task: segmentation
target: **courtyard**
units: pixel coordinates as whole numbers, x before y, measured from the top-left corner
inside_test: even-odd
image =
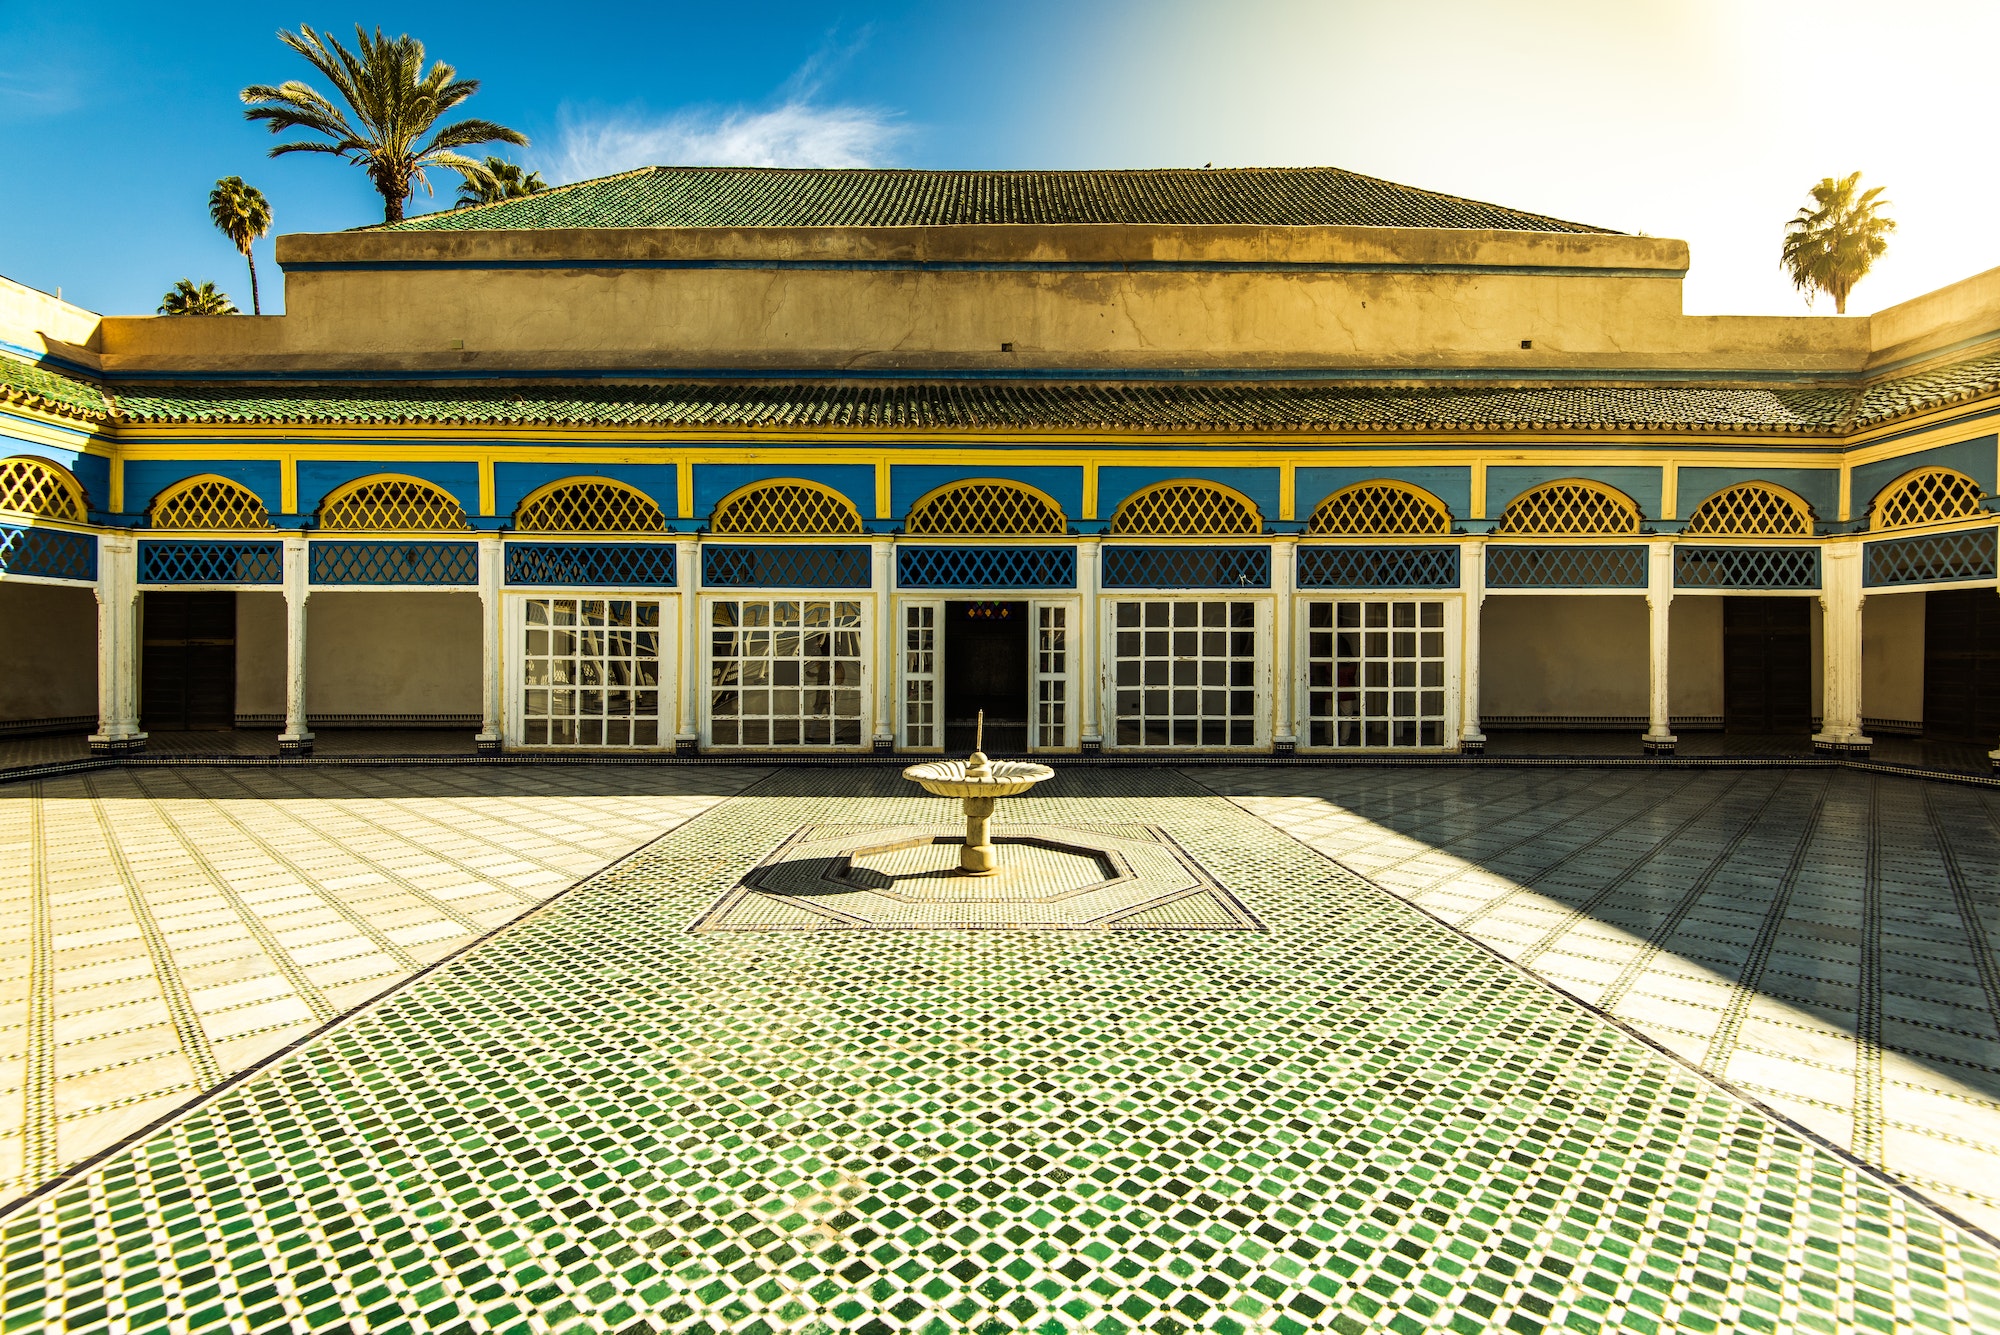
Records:
[[[910,840],[950,828],[957,812],[878,766],[130,765],[0,787],[7,992],[5,1330],[1002,1331],[1993,1329],[2000,1321],[1996,931],[2000,803],[1992,788],[1833,767],[1059,767],[1056,780],[1002,805],[995,834],[1025,839],[1019,910],[985,908],[955,928]]]

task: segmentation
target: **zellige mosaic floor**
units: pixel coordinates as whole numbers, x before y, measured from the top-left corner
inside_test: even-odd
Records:
[[[1985,1243],[1449,929],[1172,771],[1070,770],[1003,809],[1000,824],[1158,824],[1261,919],[1262,931],[691,933],[718,896],[805,824],[946,824],[954,812],[877,770],[780,770],[0,1222],[5,1327],[93,1331],[1062,1332],[1980,1330],[2000,1324],[2000,1259]]]
[[[650,769],[614,780],[601,769],[295,768],[131,768],[0,787],[0,1203],[96,1153],[676,824],[756,779],[763,771],[746,768]]]
[[[1845,771],[1386,770],[1375,774],[1240,768],[1191,775],[1300,839],[1869,1162],[1887,1170],[1991,1234],[2000,1234],[2000,792],[1975,787]]]

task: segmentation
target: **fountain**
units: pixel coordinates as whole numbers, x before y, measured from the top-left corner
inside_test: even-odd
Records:
[[[990,822],[997,798],[1025,793],[1037,783],[1053,777],[1052,768],[1035,762],[991,761],[983,751],[983,710],[979,711],[974,752],[966,761],[947,760],[914,765],[903,770],[904,777],[920,785],[931,794],[962,799],[966,822],[965,842],[960,857],[960,874],[987,877],[999,871],[996,851],[990,839]]]

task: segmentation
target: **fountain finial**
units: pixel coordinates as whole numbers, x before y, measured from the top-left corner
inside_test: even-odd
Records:
[[[985,777],[991,774],[992,770],[991,762],[983,750],[983,724],[984,712],[981,708],[977,714],[975,741],[975,750],[969,758],[967,766],[967,775],[977,777]]]

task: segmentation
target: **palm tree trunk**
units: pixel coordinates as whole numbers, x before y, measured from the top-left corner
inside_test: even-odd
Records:
[[[245,257],[249,267],[250,280],[252,285],[253,307],[253,315],[261,315],[257,276],[254,261],[254,254],[246,248]]]

